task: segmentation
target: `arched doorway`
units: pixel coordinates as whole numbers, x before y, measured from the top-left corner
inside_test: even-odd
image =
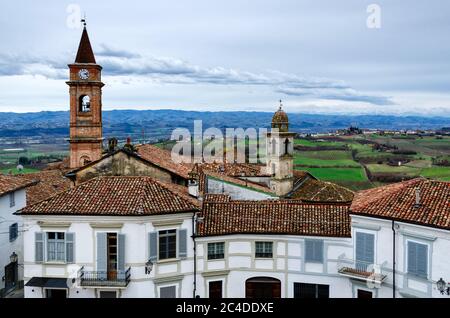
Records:
[[[246,280],[246,298],[281,298],[281,284],[280,280],[274,278],[268,277],[254,277]]]

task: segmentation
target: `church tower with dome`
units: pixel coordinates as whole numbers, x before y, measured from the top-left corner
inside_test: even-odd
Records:
[[[271,131],[267,133],[266,146],[266,171],[272,175],[270,183],[270,188],[279,196],[284,196],[293,190],[293,153],[294,137],[295,133],[289,132],[289,123],[287,114],[283,110],[281,100],[279,108],[275,113],[272,119],[271,127]]]

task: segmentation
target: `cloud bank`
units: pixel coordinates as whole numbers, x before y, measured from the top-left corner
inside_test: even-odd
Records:
[[[267,71],[263,73],[257,73],[221,67],[201,67],[176,58],[145,56],[124,50],[118,50],[103,44],[96,51],[97,63],[103,66],[104,76],[121,77],[127,77],[126,82],[134,79],[148,79],[163,83],[180,84],[197,84],[195,83],[218,85],[255,85],[268,87],[275,92],[287,95],[318,99],[367,103],[382,106],[395,104],[389,97],[364,94],[356,91],[347,85],[344,81],[322,78],[307,78],[294,74],[283,73],[278,71]],[[28,55],[23,56],[0,54],[0,76],[25,75],[39,75],[50,79],[63,80],[67,78],[67,66],[65,62],[66,57],[51,59]]]

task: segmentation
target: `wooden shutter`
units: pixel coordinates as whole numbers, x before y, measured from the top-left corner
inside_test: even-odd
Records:
[[[66,254],[66,263],[74,263],[75,242],[75,234],[73,233],[65,233]]]
[[[40,263],[44,261],[43,256],[44,258],[44,233],[42,232],[36,232],[35,235],[35,261],[36,263]]]
[[[357,269],[362,270],[366,270],[367,266],[374,263],[374,235],[367,233],[357,232],[356,235],[356,263]]]
[[[427,245],[423,244],[417,244],[417,274],[422,277],[427,277],[428,275],[427,270],[428,256]]]
[[[97,233],[97,274],[99,279],[106,279],[107,277],[107,233]]]
[[[178,253],[179,253],[178,257],[182,259],[187,257],[187,230],[185,229],[181,229],[177,231],[178,237]]]
[[[119,279],[124,279],[125,277],[125,234],[118,234],[118,273]]]
[[[157,257],[158,237],[157,232],[150,232],[148,236],[149,236],[149,259],[151,262],[155,262],[157,261]]]

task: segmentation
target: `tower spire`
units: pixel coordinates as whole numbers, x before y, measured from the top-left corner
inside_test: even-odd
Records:
[[[91,63],[96,64],[95,56],[94,55],[90,42],[86,27],[86,20],[85,15],[84,18],[80,20],[84,25],[82,34],[78,49],[77,55],[75,61],[75,63]]]

